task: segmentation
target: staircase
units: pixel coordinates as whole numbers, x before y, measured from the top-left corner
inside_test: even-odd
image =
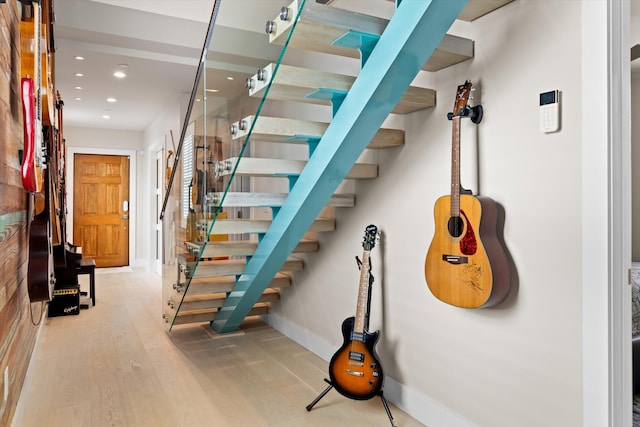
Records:
[[[231,124],[228,137],[243,146],[236,155],[223,156],[225,150],[218,150],[210,162],[217,181],[226,182],[224,190],[216,188],[198,199],[204,213],[193,221],[185,233],[175,232],[176,263],[171,267],[178,276],[165,296],[164,316],[169,326],[209,321],[214,330],[221,333],[235,331],[246,317],[268,313],[269,304],[278,301],[280,288],[291,286],[291,273],[304,268],[303,262],[294,255],[319,251],[315,233],[333,231],[336,221],[323,215],[327,208],[347,208],[355,206],[355,195],[336,192],[344,179],[373,179],[378,175],[377,165],[357,162],[365,149],[381,149],[400,146],[405,142],[402,130],[380,128],[389,114],[403,114],[435,106],[436,90],[410,85],[420,70],[436,71],[473,57],[473,41],[446,33],[456,18],[473,20],[513,0],[444,0],[398,1],[393,19],[387,20],[307,0],[295,0],[266,25],[270,44],[360,59],[360,72],[357,77],[287,65],[279,61],[267,64],[247,79],[248,99],[259,99],[257,111]],[[272,100],[328,106],[331,110],[331,122],[312,121],[262,114],[263,106]],[[255,144],[283,143],[308,146],[308,160],[251,157],[246,146],[250,139]],[[230,191],[234,183],[242,183],[243,177],[287,178],[288,192]],[[267,208],[273,213],[270,219],[243,218],[251,208]],[[239,218],[227,219],[223,210],[240,208]],[[199,230],[200,239],[193,239],[193,228]]]

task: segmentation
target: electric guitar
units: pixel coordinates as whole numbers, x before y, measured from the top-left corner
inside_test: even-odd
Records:
[[[28,193],[40,193],[42,189],[42,171],[44,160],[44,156],[42,152],[41,103],[41,51],[40,47],[41,31],[41,11],[39,2],[32,2],[33,22],[23,20],[20,24],[21,46],[21,68],[22,72],[21,89],[21,96],[23,108],[24,142],[25,148],[22,161],[21,172],[23,186]],[[38,212],[41,212],[42,204],[38,197]]]
[[[471,117],[476,124],[480,118],[473,119],[475,110],[467,105],[472,85],[470,81],[458,86],[453,113],[448,115],[452,122],[452,151],[451,194],[439,198],[434,206],[435,232],[426,257],[425,268],[426,281],[430,290],[439,300],[452,305],[465,308],[476,308],[493,306],[505,300],[509,290],[509,271],[505,252],[498,239],[496,231],[497,221],[497,205],[493,200],[487,197],[472,195],[470,191],[463,189],[460,182],[460,122],[463,117]]]
[[[26,191],[30,193],[40,192],[42,187],[41,178],[41,174],[37,172],[36,158],[35,154],[36,144],[35,106],[34,83],[32,77],[25,77],[21,79],[21,94],[23,110],[24,144],[24,150],[21,168],[21,174],[23,186]]]
[[[355,317],[346,318],[341,326],[344,340],[343,344],[330,361],[329,370],[331,383],[336,390],[343,395],[352,399],[365,400],[379,394],[383,383],[383,372],[374,348],[379,336],[379,330],[372,333],[368,332],[369,284],[371,266],[370,261],[370,252],[374,247],[378,231],[376,226],[370,224],[365,231],[363,246],[364,250],[362,260],[356,313]]]

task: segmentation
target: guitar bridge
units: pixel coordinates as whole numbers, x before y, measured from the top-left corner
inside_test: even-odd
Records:
[[[451,264],[467,264],[468,262],[468,257],[463,256],[451,255],[443,254],[442,259],[447,262]]]

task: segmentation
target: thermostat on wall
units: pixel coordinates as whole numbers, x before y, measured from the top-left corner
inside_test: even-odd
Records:
[[[539,104],[540,108],[540,132],[549,133],[558,131],[560,127],[560,115],[559,92],[557,89],[552,91],[546,92],[540,94]]]

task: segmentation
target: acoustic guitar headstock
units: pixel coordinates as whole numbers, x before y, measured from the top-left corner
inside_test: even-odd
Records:
[[[469,98],[472,87],[472,83],[468,80],[462,84],[457,87],[457,89],[453,111],[453,116],[463,116],[467,107]]]
[[[473,90],[473,84],[468,80],[457,87],[453,111],[452,113],[448,113],[447,117],[450,120],[457,116],[462,117],[469,117],[473,123],[477,124],[482,120],[483,110],[481,105],[471,107],[468,105],[471,91]]]

